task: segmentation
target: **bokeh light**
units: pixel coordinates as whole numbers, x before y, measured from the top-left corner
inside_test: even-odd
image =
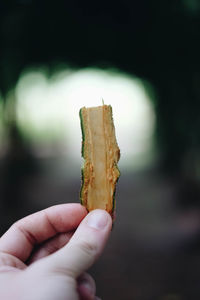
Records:
[[[40,151],[41,144],[50,149],[49,143],[58,143],[62,149],[59,153],[74,162],[80,161],[81,133],[79,115],[80,108],[84,106],[88,107],[102,105],[102,100],[107,104],[112,105],[117,138],[121,153],[120,167],[128,169],[137,168],[146,164],[152,159],[153,140],[153,136],[155,124],[154,110],[149,96],[142,81],[117,71],[110,70],[106,71],[98,69],[81,69],[83,70],[73,71],[59,72],[47,80],[45,73],[40,70],[25,72],[21,77],[16,88],[17,104],[17,118],[19,126],[26,137],[36,144],[37,151],[38,155],[46,154],[51,154],[51,151]]]

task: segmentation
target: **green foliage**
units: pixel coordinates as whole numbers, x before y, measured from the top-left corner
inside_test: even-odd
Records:
[[[2,29],[0,33],[1,48],[0,61],[0,89],[4,99],[8,90],[14,87],[22,71],[27,67],[37,65],[46,66],[50,75],[58,64],[66,63],[71,66],[81,67],[96,66],[103,68],[114,67],[142,78],[154,86],[156,93],[155,109],[157,122],[157,144],[164,154],[166,160],[177,166],[188,151],[200,148],[200,120],[199,116],[200,106],[200,74],[200,40],[199,36],[200,20],[200,6],[198,0],[143,1],[126,1],[110,2],[103,0],[100,4],[84,1],[76,5],[69,1],[61,1],[56,3],[51,1],[29,1],[0,4],[0,24]]]

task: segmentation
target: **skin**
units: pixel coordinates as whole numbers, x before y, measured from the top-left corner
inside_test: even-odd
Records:
[[[51,207],[26,217],[16,222],[0,239],[0,299],[15,300],[56,300],[89,300],[100,299],[95,296],[96,290],[95,282],[91,276],[85,272],[98,258],[102,252],[111,231],[112,223],[111,217],[106,211],[100,210],[94,210],[88,214],[85,208],[78,204],[64,204]]]

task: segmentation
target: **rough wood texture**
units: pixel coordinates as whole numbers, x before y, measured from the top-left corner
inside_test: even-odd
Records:
[[[84,166],[82,170],[82,186],[80,195],[82,204],[86,207],[88,211],[99,208],[108,211],[113,216],[115,205],[115,190],[117,181],[120,175],[120,173],[117,167],[117,163],[120,157],[120,151],[116,141],[115,130],[112,115],[112,110],[111,106],[103,105],[103,106],[87,108],[83,107],[80,111],[80,115],[83,139],[82,142],[82,155],[84,159]]]

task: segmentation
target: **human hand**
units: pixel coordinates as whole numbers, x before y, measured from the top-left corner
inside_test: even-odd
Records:
[[[91,211],[88,215],[85,208],[78,204],[64,204],[51,207],[26,217],[16,222],[0,239],[0,299],[5,300],[89,300],[99,299],[95,295],[95,283],[91,276],[85,272],[96,260],[101,253],[104,247],[112,227],[112,221],[110,216],[106,211],[100,210]]]

